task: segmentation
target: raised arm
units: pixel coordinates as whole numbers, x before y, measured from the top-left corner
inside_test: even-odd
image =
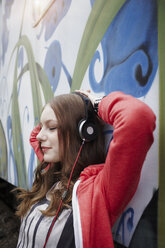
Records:
[[[155,115],[149,107],[141,101],[129,95],[126,95],[121,92],[114,92],[103,98],[99,104],[99,109],[98,114],[104,121],[112,125],[114,129],[113,136],[113,140],[111,141],[105,164],[102,175],[102,185],[107,201],[107,205],[110,211],[112,224],[118,216],[123,210],[131,199],[137,188],[140,177],[142,166],[148,151],[153,141],[153,132],[155,128]]]

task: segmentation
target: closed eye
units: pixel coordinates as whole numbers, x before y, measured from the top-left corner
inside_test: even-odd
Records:
[[[56,130],[58,128],[56,127],[52,127],[48,129],[51,131]]]

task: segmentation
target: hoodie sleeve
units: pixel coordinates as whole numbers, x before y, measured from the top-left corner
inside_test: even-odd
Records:
[[[149,107],[141,101],[129,95],[126,95],[121,92],[114,92],[103,98],[99,104],[99,109],[98,114],[104,121],[112,125],[114,129],[113,134],[113,139],[110,144],[108,153],[106,159],[104,168],[102,172],[102,185],[107,205],[111,214],[111,218],[112,224],[124,209],[133,196],[137,188],[140,177],[142,166],[148,151],[153,141],[153,132],[155,128],[155,115]]]
[[[38,158],[40,162],[43,160],[43,154],[40,148],[39,142],[36,137],[37,137],[37,136],[40,131],[40,125],[37,125],[32,131],[30,137],[29,141],[30,141],[31,146],[33,147],[34,151]]]

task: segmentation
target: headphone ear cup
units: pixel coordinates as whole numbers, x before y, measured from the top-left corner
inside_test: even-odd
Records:
[[[82,140],[86,140],[84,141],[89,142],[95,139],[96,139],[97,135],[97,129],[96,125],[92,122],[89,121],[85,119],[83,119],[79,122],[78,126],[79,134]]]

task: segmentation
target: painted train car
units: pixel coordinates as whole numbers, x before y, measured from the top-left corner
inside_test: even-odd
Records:
[[[37,123],[43,106],[51,98],[62,93],[68,93],[78,89],[89,89],[100,97],[117,90],[134,96],[143,101],[151,107],[157,116],[156,127],[154,134],[154,142],[145,161],[139,186],[134,197],[113,227],[114,240],[126,247],[135,247],[136,234],[140,221],[151,203],[158,203],[154,198],[158,191],[158,171],[159,153],[158,149],[159,139],[159,108],[160,104],[158,44],[158,4],[156,0],[59,0],[0,0],[0,7],[0,36],[1,40],[0,49],[0,177],[12,185],[27,188],[31,188],[33,181],[33,173],[38,163],[33,150],[29,143],[30,132]],[[108,147],[113,134],[112,126],[105,126],[105,133]],[[150,228],[151,235],[156,240],[156,229]],[[145,241],[145,232],[141,228],[143,237]]]

